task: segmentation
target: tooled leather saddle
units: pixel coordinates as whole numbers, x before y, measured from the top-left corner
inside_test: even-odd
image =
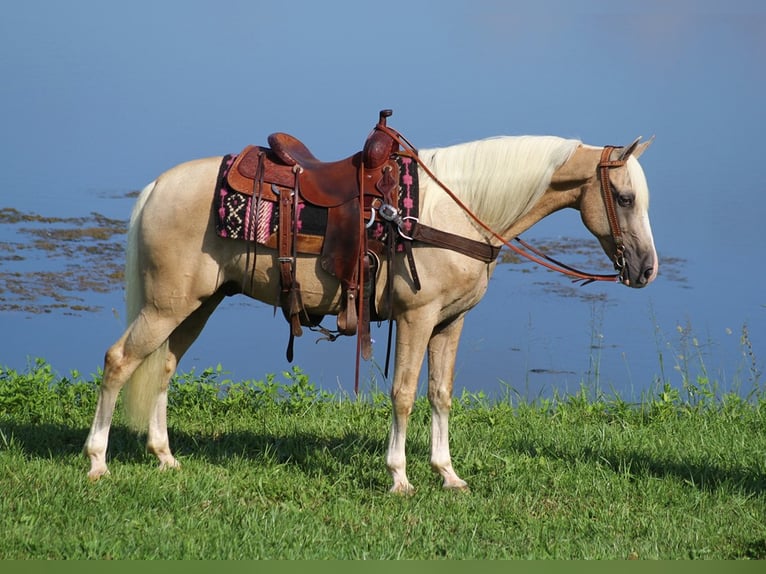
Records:
[[[374,288],[369,272],[370,260],[367,254],[370,247],[365,222],[371,218],[373,206],[397,206],[398,167],[395,157],[400,145],[385,127],[392,110],[381,110],[378,122],[368,136],[362,150],[347,158],[331,162],[322,162],[298,139],[285,133],[273,133],[268,138],[269,147],[247,146],[237,157],[227,175],[228,186],[241,193],[252,194],[253,200],[277,201],[279,217],[276,237],[281,287],[280,304],[291,329],[286,357],[292,362],[294,337],[302,335],[302,325],[315,327],[323,317],[309,315],[303,305],[300,285],[296,277],[296,256],[299,251],[319,254],[321,268],[339,280],[341,287],[341,307],[337,320],[338,334],[359,336],[362,357],[368,360],[371,355],[370,322],[370,295]],[[298,234],[296,211],[301,202],[327,209],[326,233],[320,243],[311,244]]]

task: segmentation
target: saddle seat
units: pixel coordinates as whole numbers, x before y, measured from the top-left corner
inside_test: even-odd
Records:
[[[285,133],[278,132],[270,135],[268,139],[268,143],[273,153],[288,166],[294,166],[301,169],[300,175],[301,195],[308,202],[321,207],[331,208],[346,203],[359,196],[358,171],[361,164],[361,152],[339,161],[323,162],[315,157],[303,143],[295,137]]]

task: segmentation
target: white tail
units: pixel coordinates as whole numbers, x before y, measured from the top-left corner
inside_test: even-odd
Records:
[[[123,404],[127,421],[130,427],[140,432],[147,429],[152,410],[159,392],[168,349],[168,343],[166,339],[163,344],[145,358],[128,380],[124,387]],[[152,182],[143,189],[132,212],[129,225],[127,239],[125,278],[127,325],[134,321],[144,304],[144,294],[140,282],[138,261],[137,224],[146,202],[157,182]]]

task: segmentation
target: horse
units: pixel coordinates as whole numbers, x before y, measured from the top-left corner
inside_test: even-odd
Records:
[[[83,452],[90,460],[89,478],[94,481],[109,473],[105,458],[110,427],[119,391],[124,387],[124,410],[130,426],[147,433],[146,448],[157,457],[161,469],[180,467],[170,448],[167,427],[167,391],[178,363],[223,298],[238,293],[277,306],[281,295],[278,250],[260,245],[254,251],[248,241],[221,238],[216,232],[211,203],[222,156],[184,162],[163,173],[141,191],[130,217],[126,254],[127,329],[106,353],[96,409]],[[577,139],[527,135],[495,137],[417,151],[420,188],[420,223],[499,248],[553,212],[568,208],[579,211],[582,222],[620,271],[616,281],[632,288],[644,288],[658,276],[658,262],[649,219],[649,189],[638,159],[651,142],[638,139],[625,147],[588,145]],[[412,262],[397,251],[374,288],[373,299],[378,308],[385,308],[396,327],[391,391],[392,417],[385,463],[392,479],[391,493],[413,493],[406,471],[405,441],[422,363],[427,354],[431,431],[430,465],[446,489],[467,489],[467,484],[453,469],[449,444],[449,419],[457,348],[466,315],[483,297],[498,260],[482,261],[449,248],[413,241],[411,247]],[[312,315],[338,315],[342,303],[340,282],[322,268],[317,255],[297,254],[295,268],[306,310]],[[410,263],[416,265],[420,285],[414,286]],[[380,284],[390,284],[390,293],[385,295]]]

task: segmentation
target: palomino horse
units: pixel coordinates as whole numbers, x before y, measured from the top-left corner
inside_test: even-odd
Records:
[[[108,349],[95,417],[83,451],[90,459],[89,477],[94,480],[107,473],[106,452],[111,420],[120,388],[126,387],[125,409],[132,426],[140,430],[148,429],[147,448],[158,457],[161,469],[180,466],[170,450],[166,419],[168,384],[179,362],[223,297],[239,292],[269,304],[279,305],[278,251],[260,245],[255,253],[246,241],[220,238],[216,232],[211,199],[222,157],[190,161],[170,169],[143,190],[132,213],[128,235],[126,278],[128,330]],[[637,160],[650,142],[605,149],[551,136],[498,137],[419,152],[420,223],[498,247],[552,213],[567,207],[579,210],[583,222],[618,269],[620,282],[639,289],[654,280],[659,268],[648,216],[649,196],[645,176]],[[415,289],[406,255],[397,253],[391,265],[393,295],[384,297],[380,288],[373,295],[379,309],[388,304],[397,326],[392,390],[393,415],[386,462],[393,480],[391,491],[407,493],[413,490],[406,473],[405,440],[423,358],[428,353],[428,395],[432,412],[431,468],[442,476],[444,488],[464,488],[468,485],[454,471],[447,437],[456,352],[466,313],[482,299],[497,261],[483,262],[450,249],[415,242],[411,249],[422,289]],[[296,272],[306,310],[315,315],[339,314],[341,302],[340,282],[321,268],[316,255],[298,255]]]

